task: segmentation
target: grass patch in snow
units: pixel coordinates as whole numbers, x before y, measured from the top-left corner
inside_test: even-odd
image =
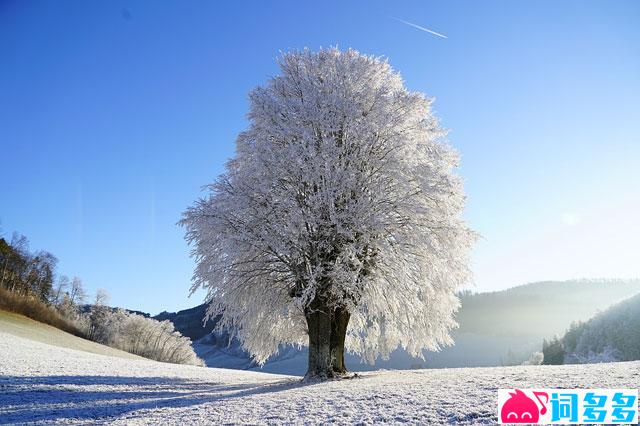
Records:
[[[62,316],[54,307],[46,304],[33,295],[16,293],[0,287],[0,310],[11,312],[26,316],[42,323],[48,324],[77,336],[83,336],[82,332],[73,324]]]

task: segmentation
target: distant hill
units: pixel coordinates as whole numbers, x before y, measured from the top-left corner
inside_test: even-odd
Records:
[[[557,362],[566,364],[581,363],[593,363],[640,360],[640,293],[611,307],[603,312],[599,313],[586,322],[574,323],[561,339],[553,339],[544,353],[554,351],[556,355],[561,354]]]
[[[638,280],[585,280],[540,282],[518,286],[503,291],[462,295],[462,308],[456,317],[460,325],[459,332],[479,333],[497,336],[512,335],[542,337],[563,333],[571,322],[590,318],[597,312],[640,292],[640,279]]]
[[[182,335],[190,337],[193,342],[211,333],[216,324],[216,320],[209,320],[205,325],[204,320],[206,313],[207,306],[204,303],[195,307],[177,312],[176,313],[162,312],[154,317],[153,318],[160,321],[168,320],[172,322],[174,326]]]
[[[121,310],[126,312],[129,314],[134,314],[142,316],[148,318],[152,316],[148,313],[140,311],[123,308],[115,307],[111,307],[107,306],[107,308],[114,312],[117,310]],[[93,305],[89,304],[79,305],[79,311],[84,314],[90,313],[93,306]]]
[[[460,327],[452,333],[456,344],[437,353],[425,352],[426,361],[410,357],[406,352],[400,349],[395,351],[389,360],[378,360],[374,366],[360,363],[356,356],[347,356],[346,362],[351,370],[358,371],[384,368],[393,369],[490,366],[521,364],[534,352],[540,350],[543,338],[562,333],[575,321],[586,320],[608,307],[634,295],[640,293],[640,280],[576,280],[572,281],[539,282],[523,285],[502,291],[461,295],[462,306],[457,316]],[[199,306],[175,313],[162,313],[154,318],[161,320],[168,319],[174,323],[176,329],[193,340],[196,353],[211,367],[254,369],[269,372],[291,374],[303,374],[306,367],[306,349],[284,348],[260,369],[252,363],[248,355],[236,341],[229,342],[229,336],[225,333],[212,333],[216,321],[210,321],[203,327],[203,321],[206,305]]]

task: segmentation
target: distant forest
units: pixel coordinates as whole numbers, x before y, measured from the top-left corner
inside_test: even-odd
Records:
[[[27,237],[14,233],[10,243],[0,237],[0,287],[21,295],[31,295],[38,298],[43,302],[53,302],[55,298],[61,295],[54,293],[54,281],[56,277],[55,272],[58,260],[54,255],[46,251],[41,250],[33,253],[29,251]]]
[[[544,364],[565,364],[611,362],[640,360],[640,293],[630,298],[598,314],[586,322],[575,322],[561,338],[555,337],[543,343]]]

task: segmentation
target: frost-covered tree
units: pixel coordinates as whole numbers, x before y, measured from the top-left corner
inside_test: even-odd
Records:
[[[71,303],[76,305],[80,305],[84,303],[87,297],[87,294],[83,286],[82,281],[79,277],[74,276],[72,280],[70,285],[70,289],[68,293]]]
[[[544,359],[544,355],[542,351],[539,351],[532,353],[528,359],[521,364],[522,365],[539,365],[543,364]]]
[[[58,278],[57,283],[53,290],[51,297],[51,301],[56,307],[60,305],[64,299],[65,293],[69,286],[70,281],[68,277],[63,275]]]
[[[350,50],[324,49],[316,53],[307,50],[285,54],[279,60],[281,74],[250,93],[249,127],[237,139],[236,155],[227,163],[226,170],[209,188],[210,193],[185,212],[180,224],[185,225],[197,264],[192,289],[208,288],[209,317],[223,314],[217,326],[229,329],[260,364],[284,344],[309,345],[308,376],[329,377],[345,373],[344,347],[372,363],[377,356],[387,357],[399,345],[415,356],[451,343],[448,331],[456,325],[453,316],[459,305],[455,292],[469,278],[468,253],[475,236],[461,219],[465,199],[461,179],[453,173],[458,164],[458,154],[442,140],[445,135],[431,109],[432,99],[406,89],[401,78],[385,61]]]
[[[114,318],[112,315],[112,309],[108,306],[106,304],[108,300],[108,295],[105,289],[98,289],[95,298],[93,305],[91,307],[88,318],[89,322],[88,337],[92,340],[102,343],[108,344],[110,340],[110,336],[115,328],[114,323]]]

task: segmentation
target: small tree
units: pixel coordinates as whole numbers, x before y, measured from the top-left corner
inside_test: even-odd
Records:
[[[115,328],[113,323],[114,317],[111,308],[106,305],[108,301],[108,293],[103,289],[98,289],[95,298],[94,302],[89,313],[89,335],[90,339],[105,344],[109,344],[114,334]]]
[[[63,275],[58,278],[57,283],[55,287],[52,292],[51,299],[51,303],[53,303],[56,307],[60,306],[69,287],[70,282],[68,276]]]
[[[465,199],[461,181],[454,173],[459,156],[443,141],[444,134],[431,110],[432,101],[421,94],[409,92],[387,62],[349,50],[327,49],[314,53],[307,50],[285,54],[280,60],[281,74],[250,93],[249,128],[238,136],[236,156],[228,162],[225,173],[209,188],[211,193],[186,211],[182,219],[197,262],[192,289],[208,288],[208,317],[223,314],[217,326],[231,330],[258,363],[262,363],[283,344],[309,345],[308,376],[329,377],[345,374],[344,353],[345,346],[371,363],[378,356],[387,357],[398,345],[420,357],[424,348],[435,350],[452,342],[448,332],[455,324],[453,316],[459,305],[455,292],[469,278],[468,253],[475,236],[460,218]]]
[[[543,339],[543,346],[542,350],[543,354],[543,364],[548,365],[560,365],[564,363],[565,351],[561,340],[555,335],[550,341]]]
[[[71,303],[75,305],[82,305],[85,301],[87,297],[87,294],[85,290],[79,277],[73,277],[70,285],[70,289],[68,293]]]
[[[89,334],[90,330],[89,317],[81,314],[81,305],[86,299],[86,292],[83,287],[82,282],[79,277],[74,277],[69,284],[67,276],[62,278],[67,279],[58,284],[62,287],[66,287],[68,290],[64,292],[59,303],[57,303],[57,308],[64,317],[71,321],[86,333]]]

